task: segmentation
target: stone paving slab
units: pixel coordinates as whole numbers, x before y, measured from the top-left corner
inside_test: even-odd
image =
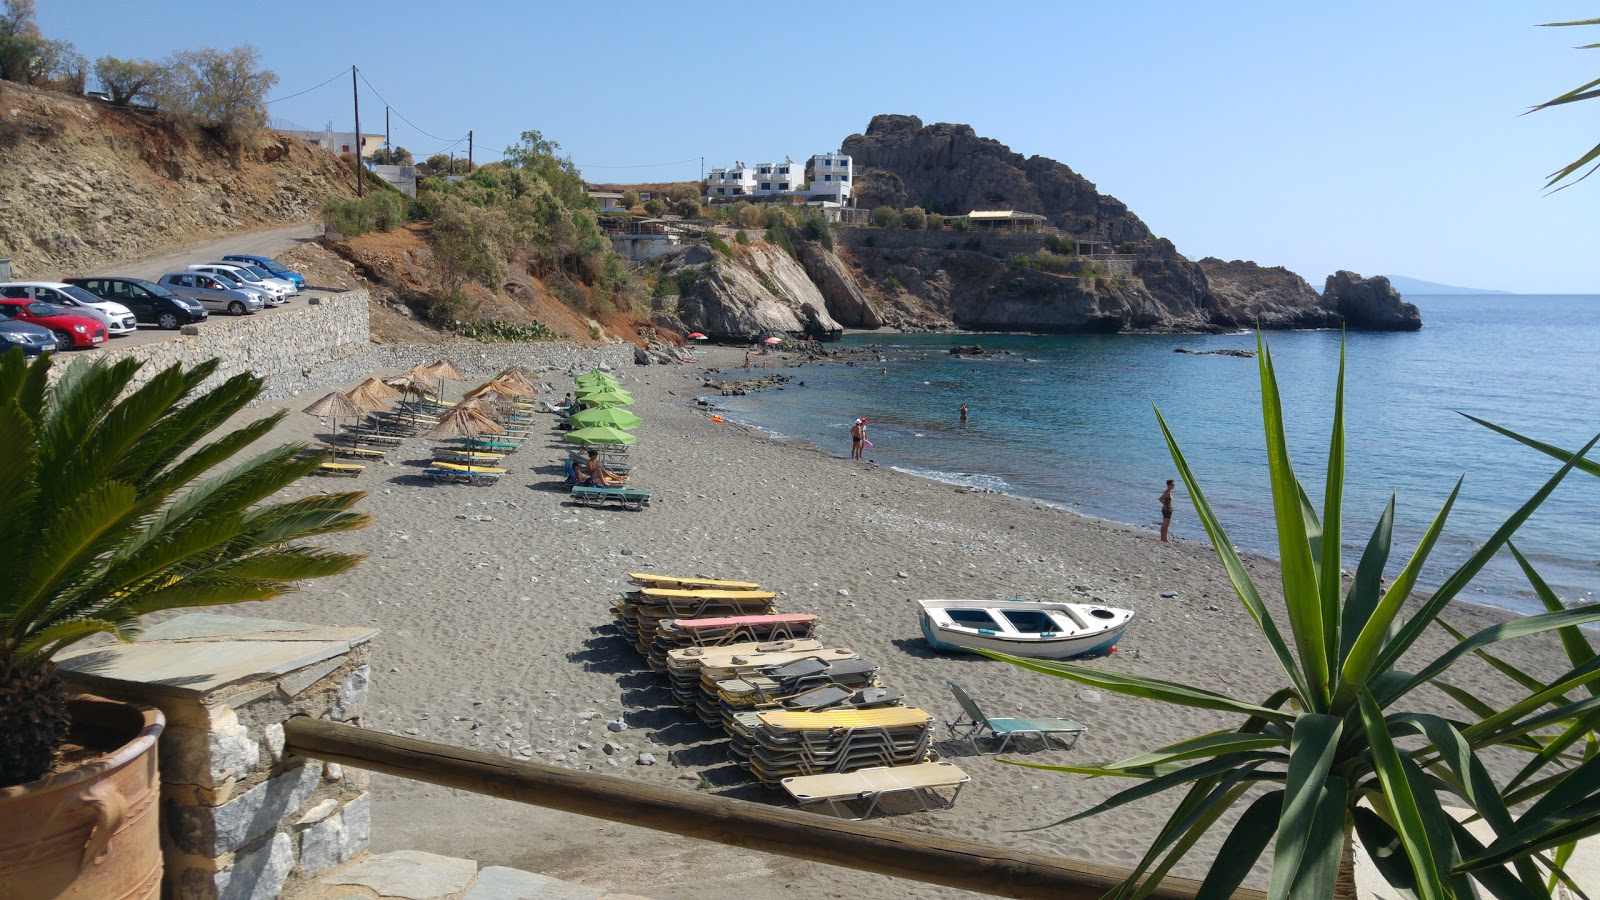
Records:
[[[200,697],[232,684],[288,673],[335,657],[378,634],[377,628],[339,628],[225,615],[188,614],[150,628],[142,641],[73,650],[58,658],[57,665],[75,681],[92,687],[103,684],[137,683],[154,692],[185,697]]]
[[[411,850],[400,850],[371,857],[349,867],[322,877],[320,881],[325,884],[358,885],[370,888],[381,896],[403,898],[407,900],[431,900],[466,890],[477,871],[476,861]]]

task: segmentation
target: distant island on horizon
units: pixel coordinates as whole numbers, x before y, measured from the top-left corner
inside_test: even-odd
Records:
[[[1393,275],[1388,278],[1391,285],[1403,295],[1512,295],[1513,292],[1498,290],[1463,287],[1411,278],[1406,276]]]

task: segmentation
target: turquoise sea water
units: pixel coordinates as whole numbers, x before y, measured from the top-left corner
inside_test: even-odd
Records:
[[[968,335],[852,335],[845,344],[881,346],[882,363],[826,364],[788,371],[806,386],[715,400],[733,420],[808,441],[848,458],[850,421],[869,418],[870,459],[911,473],[1041,500],[1091,515],[1154,528],[1160,523],[1157,496],[1175,471],[1151,407],[1158,404],[1231,538],[1242,549],[1276,555],[1255,359],[1179,354],[1173,350],[1254,349],[1255,335]],[[1390,571],[1402,564],[1461,474],[1467,478],[1423,581],[1434,587],[1559,467],[1558,462],[1489,431],[1457,414],[1464,411],[1563,448],[1576,449],[1600,431],[1600,296],[1433,296],[1417,297],[1425,328],[1415,333],[1351,333],[1347,340],[1347,420],[1346,558],[1351,568],[1391,492],[1397,493],[1396,535]],[[1575,471],[1519,533],[1516,542],[1561,597],[1590,602],[1600,590],[1600,479]],[[1341,335],[1332,331],[1270,333],[1297,471],[1319,508]],[[1510,555],[1503,552],[1462,598],[1527,612],[1540,607]],[[1206,540],[1179,479],[1174,535]],[[1009,354],[978,358],[950,356],[948,347],[974,343]],[[965,401],[970,423],[963,431],[956,411]]]

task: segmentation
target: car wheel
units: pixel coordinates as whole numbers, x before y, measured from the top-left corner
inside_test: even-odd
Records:
[[[58,351],[64,351],[74,348],[74,343],[71,334],[63,330],[53,332],[57,342],[57,347]]]
[[[228,310],[231,315],[238,316],[246,315],[247,309],[243,302],[235,300],[229,303]]]
[[[158,319],[158,324],[161,329],[166,330],[176,330],[179,326],[179,321],[175,315],[171,313],[162,313]]]

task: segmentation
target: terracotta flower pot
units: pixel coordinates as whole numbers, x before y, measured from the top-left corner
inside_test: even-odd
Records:
[[[159,710],[83,696],[71,702],[72,741],[88,746],[114,746],[118,748],[64,772],[0,790],[0,897],[156,899],[161,886],[162,862],[158,817],[159,797],[156,745],[165,720]]]

